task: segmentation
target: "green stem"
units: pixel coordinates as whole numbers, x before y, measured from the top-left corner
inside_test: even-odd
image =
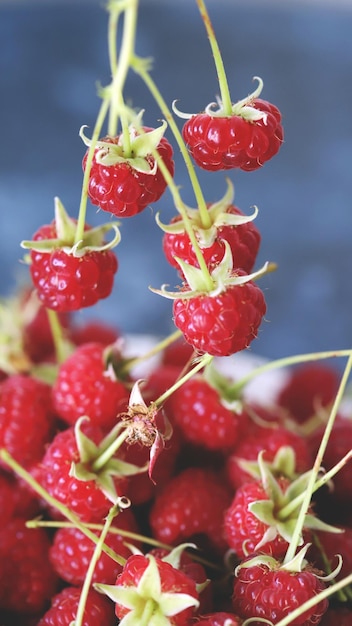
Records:
[[[125,441],[129,434],[128,428],[124,428],[118,437],[116,437],[110,446],[109,446],[96,458],[92,464],[91,468],[93,473],[98,473],[104,466],[112,457],[120,447],[124,441]]]
[[[78,217],[75,238],[75,244],[81,241],[83,237],[85,227],[89,182],[90,178],[90,174],[95,148],[101,132],[110,104],[108,93],[103,94],[103,100],[98,115],[94,128],[88,152],[83,179]]]
[[[119,373],[121,377],[131,372],[131,370],[140,364],[158,354],[164,350],[164,349],[182,336],[182,332],[179,330],[177,330],[156,344],[152,349],[140,356],[131,359],[127,359],[126,363],[123,367],[119,368]]]
[[[158,166],[162,172],[168,187],[173,197],[175,205],[181,214],[185,228],[190,240],[200,268],[201,269],[204,282],[204,287],[206,291],[211,292],[214,287],[213,279],[212,278],[194,232],[191,222],[188,217],[187,213],[187,209],[181,198],[178,187],[176,185],[169,171],[157,151],[158,150],[153,151],[153,156],[158,160]]]
[[[149,545],[170,551],[175,547],[159,541],[149,536],[136,533],[114,526],[109,529],[110,534],[115,534]],[[41,519],[36,519],[26,522],[26,526],[30,528],[44,527],[45,528],[71,528],[74,526],[71,522],[39,520]],[[223,568],[216,564],[202,557],[198,554],[193,554],[192,556],[194,560],[216,570],[223,571]],[[86,526],[88,529],[102,531],[102,524],[94,523],[87,523]]]
[[[47,309],[47,313],[51,332],[55,350],[56,360],[58,364],[62,364],[65,360],[67,355],[66,354],[64,332],[58,316],[57,312],[51,309]]]
[[[317,491],[323,486],[329,482],[346,464],[352,457],[352,450],[350,450],[336,465],[323,475],[320,479],[315,482],[312,492],[313,494]],[[292,500],[284,507],[279,511],[278,516],[279,519],[284,520],[288,518],[291,514],[304,501],[305,495],[305,491]]]
[[[232,102],[225,70],[222,58],[215,34],[207,9],[203,0],[196,0],[199,10],[207,32],[213,55],[218,79],[220,90],[222,104],[223,106],[224,116],[232,116]]]
[[[130,67],[134,51],[136,32],[138,8],[138,0],[129,0],[125,7],[122,39],[117,63],[115,62],[116,56],[116,49],[115,44],[112,40],[112,33],[110,33],[109,42],[109,51],[112,74],[113,78],[111,88],[111,102],[110,113],[108,123],[108,135],[115,136],[117,132],[117,127],[119,116],[124,107],[122,95],[128,71]],[[112,31],[114,28],[114,16],[112,16],[113,22],[111,26]],[[126,132],[124,134],[124,145],[125,147]]]
[[[317,549],[318,549],[324,565],[324,570],[329,576],[332,572],[332,570],[330,562],[327,556],[323,546],[317,534],[318,533],[312,533],[313,542]],[[347,586],[346,590],[339,590],[336,595],[339,602],[347,602],[349,598],[348,597],[348,592],[349,590]],[[335,583],[329,580],[329,582],[331,585]]]
[[[317,481],[317,477],[321,468],[322,462],[329,439],[335,420],[348,380],[352,367],[352,354],[350,350],[349,356],[331,412],[313,465],[305,492],[304,497],[298,516],[293,536],[286,553],[283,563],[285,564],[294,558],[302,535],[305,518],[310,505],[312,494],[314,490],[314,486]]]
[[[79,530],[95,544],[98,542],[98,537],[84,524],[81,521],[71,510],[49,494],[25,469],[21,467],[19,463],[4,449],[0,449],[0,458],[11,468],[14,473],[25,481],[49,506],[58,510],[62,515],[68,519],[72,526]],[[109,546],[104,545],[104,551],[119,564],[124,565],[125,560],[108,547]]]
[[[134,70],[142,79],[158,105],[175,138],[182,156],[184,160],[188,173],[195,197],[201,224],[204,229],[210,228],[211,222],[208,210],[201,187],[194,168],[193,162],[187,149],[181,133],[170,110],[165,101],[157,86],[145,68],[145,64],[140,59],[136,59],[132,66]],[[185,222],[189,217],[183,213],[181,206],[180,212]]]
[[[339,357],[349,357],[351,353],[351,350],[341,350],[339,351],[327,351],[315,353],[309,353],[285,357],[265,363],[262,365],[252,370],[241,379],[228,387],[227,390],[229,397],[238,398],[246,385],[259,376],[273,370],[291,366],[297,364],[313,361]]]
[[[111,525],[119,510],[117,505],[111,506],[111,508],[106,518],[104,525],[90,561],[84,580],[81,592],[74,624],[74,626],[83,626],[84,614],[88,596],[90,590],[95,568],[103,550],[103,546]]]
[[[196,373],[211,362],[214,357],[208,354],[204,354],[198,363],[182,377],[175,382],[168,390],[156,399],[154,403],[158,406],[162,405],[169,397],[171,395]]]

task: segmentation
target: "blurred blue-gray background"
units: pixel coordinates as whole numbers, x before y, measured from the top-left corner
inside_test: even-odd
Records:
[[[350,348],[352,333],[352,199],[352,5],[348,2],[325,2],[208,0],[208,7],[224,60],[233,100],[242,98],[253,89],[252,77],[259,74],[265,82],[262,97],[274,103],[282,110],[286,141],[278,155],[258,172],[229,172],[236,189],[236,204],[247,213],[255,203],[260,211],[256,222],[263,236],[257,267],[267,259],[278,263],[278,271],[261,280],[268,304],[267,318],[251,351],[270,358],[308,351]],[[0,293],[7,296],[27,275],[19,242],[30,237],[39,226],[52,220],[55,195],[60,197],[72,217],[77,214],[82,179],[81,162],[85,149],[77,133],[82,123],[92,127],[98,110],[97,83],[108,84],[110,78],[107,51],[107,15],[100,0],[42,1],[14,2],[0,2],[0,230]],[[181,111],[198,112],[218,94],[218,85],[206,34],[194,0],[141,0],[136,53],[154,58],[153,76],[169,105],[176,98]],[[112,297],[85,312],[84,316],[98,317],[118,326],[122,331],[165,334],[172,330],[171,303],[150,292],[147,285],[178,284],[175,272],[164,261],[161,245],[161,234],[153,218],[158,209],[164,222],[176,214],[168,191],[159,203],[139,216],[121,222],[122,241],[117,251],[120,264]],[[138,77],[132,74],[127,79],[126,94],[134,106],[145,109],[144,123],[154,126],[160,118],[160,112]],[[207,201],[219,200],[225,190],[225,173],[210,174],[197,170]],[[176,148],[176,180],[187,203],[194,205],[193,195],[182,160]],[[89,205],[88,220],[92,225],[110,218]]]

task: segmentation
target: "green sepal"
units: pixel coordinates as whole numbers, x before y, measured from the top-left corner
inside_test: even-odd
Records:
[[[176,257],[174,257],[181,269],[190,288],[189,290],[182,290],[175,292],[167,291],[167,285],[163,285],[160,289],[149,287],[150,291],[169,299],[190,299],[200,295],[207,295],[211,297],[216,297],[226,290],[227,287],[234,286],[239,286],[256,279],[265,274],[272,269],[268,261],[258,270],[250,274],[238,275],[233,271],[233,259],[231,249],[228,242],[224,241],[225,252],[222,260],[210,273],[212,280],[212,287],[210,290],[205,282],[202,269],[191,265]]]
[[[85,230],[81,240],[77,242],[75,240],[77,222],[68,215],[60,199],[57,196],[54,201],[55,207],[55,226],[58,237],[45,240],[24,240],[20,243],[22,248],[46,253],[50,253],[54,250],[59,248],[64,250],[67,254],[71,254],[76,257],[81,257],[90,252],[101,252],[112,249],[120,243],[121,239],[121,235],[119,229],[119,222],[113,221]],[[105,234],[113,230],[113,236],[111,241],[105,242]],[[30,263],[30,257],[26,258],[25,261]]]
[[[80,461],[72,463],[69,474],[79,480],[87,481],[92,480],[99,486],[104,494],[113,504],[117,503],[119,497],[116,490],[113,477],[119,477],[135,475],[147,471],[148,467],[148,463],[141,467],[124,461],[111,454],[98,470],[93,465],[107,452],[120,431],[124,430],[124,423],[118,423],[112,431],[97,445],[83,433],[81,427],[83,422],[89,420],[89,416],[83,416],[77,420],[75,427],[75,435]]]
[[[197,608],[199,605],[199,601],[191,595],[182,593],[162,592],[160,575],[155,558],[150,554],[146,554],[149,562],[138,583],[136,586],[125,587],[116,585],[94,584],[94,588],[98,591],[107,595],[112,601],[121,605],[130,610],[128,614],[120,620],[120,626],[160,626],[170,626],[170,619],[187,608],[192,607]]]
[[[229,225],[236,227],[253,221],[258,216],[258,210],[255,206],[252,215],[240,215],[233,213],[227,211],[232,205],[234,198],[234,187],[230,179],[226,179],[227,184],[227,188],[226,192],[222,198],[208,207],[208,214],[210,222],[210,226],[206,228],[203,227],[199,209],[187,207],[183,207],[195,233],[200,246],[204,248],[211,246],[214,242],[218,234],[218,229],[222,226]],[[180,234],[186,232],[183,220],[177,220],[167,224],[162,223],[158,212],[155,217],[157,224],[163,232],[170,234]]]
[[[252,79],[257,81],[258,85],[256,89],[243,99],[240,100],[233,104],[231,108],[231,115],[239,116],[246,120],[251,122],[263,119],[266,124],[267,113],[254,108],[252,105],[254,99],[258,98],[263,88],[263,82],[261,78],[256,76]],[[211,117],[229,117],[229,115],[225,112],[223,104],[219,96],[215,102],[211,102],[205,107],[204,112]],[[194,113],[190,114],[182,112],[176,107],[176,99],[172,104],[173,112],[179,117],[183,119],[190,119],[195,115]]]
[[[136,117],[134,114],[134,121],[128,126],[129,138],[129,143],[127,151],[123,144],[123,133],[120,134],[118,143],[112,143],[102,140],[98,140],[95,145],[96,150],[95,159],[97,163],[107,166],[112,166],[127,163],[135,170],[142,173],[154,176],[157,170],[157,161],[153,155],[158,147],[167,127],[167,123],[164,119],[160,126],[148,132],[144,132],[141,123],[141,119],[143,112],[142,110]],[[87,147],[90,147],[91,141],[84,133],[85,126],[82,126],[79,133],[81,138]],[[153,156],[152,164],[149,162],[146,157]]]

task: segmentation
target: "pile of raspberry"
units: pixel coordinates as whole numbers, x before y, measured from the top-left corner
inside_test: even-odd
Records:
[[[254,502],[270,502],[271,492],[255,470],[259,452],[264,451],[264,460],[284,491],[312,466],[323,429],[322,415],[328,411],[337,391],[339,375],[331,366],[308,364],[291,369],[282,388],[267,405],[240,395],[231,409],[229,398],[236,381],[226,378],[217,386],[205,369],[190,378],[163,403],[162,411],[172,427],[172,435],[166,441],[154,465],[152,481],[147,472],[113,477],[118,495],[129,499],[132,505],[116,515],[105,541],[112,554],[102,553],[95,566],[84,614],[84,626],[115,626],[133,611],[137,611],[134,624],[143,623],[138,602],[128,601],[113,589],[133,589],[138,599],[144,572],[153,565],[159,584],[160,606],[164,597],[187,597],[163,623],[181,626],[235,626],[243,624],[246,618],[264,615],[274,623],[326,586],[319,576],[335,568],[337,552],[343,555],[343,566],[338,579],[350,572],[352,565],[352,524],[350,464],[336,475],[333,489],[325,488],[313,499],[313,515],[344,530],[343,534],[305,529],[305,541],[310,543],[305,569],[295,575],[278,567],[289,543],[281,534],[268,535],[269,524],[260,520],[251,509]],[[35,367],[55,360],[46,311],[38,302],[36,314],[22,329],[25,354],[33,365],[33,373],[2,374],[0,386],[0,445],[57,501],[67,507],[98,536],[112,504],[93,477],[80,481],[70,470],[80,457],[75,430],[82,414],[91,418],[80,428],[97,446],[116,425],[116,415],[125,416],[128,411],[131,387],[136,381],[124,353],[124,337],[116,329],[98,321],[78,326],[70,315],[60,316],[72,351],[59,367],[53,384],[38,380]],[[73,524],[64,524],[62,513],[28,486],[27,482],[2,463],[0,477],[1,526],[0,535],[0,597],[1,625],[68,626],[75,617],[81,592],[94,548],[92,540]],[[194,353],[192,347],[181,338],[162,351],[140,386],[147,406],[165,392],[189,366]],[[345,625],[352,616],[347,603],[335,598],[328,609],[326,599],[315,606],[299,624]],[[352,433],[352,421],[339,415],[329,442],[323,464],[327,471],[349,450]],[[115,458],[141,466],[148,460],[150,449],[137,442],[123,444]],[[285,476],[274,463],[282,451],[296,460]],[[246,567],[246,563],[257,554],[271,556],[277,564],[275,569],[264,563]],[[29,528],[25,523],[36,518],[52,524]],[[273,588],[268,606],[267,590]]]
[[[113,113],[118,113],[123,129],[96,139],[87,139],[82,128],[80,134],[88,148],[83,158],[83,190],[78,218],[71,217],[57,197],[53,221],[40,225],[31,240],[23,240],[31,285],[0,308],[0,626],[244,626],[251,625],[344,626],[351,623],[352,590],[347,584],[336,593],[328,594],[330,580],[339,581],[352,571],[351,416],[337,415],[322,461],[322,471],[310,482],[311,472],[339,385],[339,374],[329,366],[313,363],[291,369],[281,389],[267,403],[248,397],[245,383],[223,374],[218,361],[244,351],[255,340],[266,312],[265,295],[256,281],[273,268],[270,264],[254,269],[262,236],[254,224],[257,209],[248,217],[233,202],[233,185],[228,178],[226,195],[219,201],[205,199],[197,185],[196,166],[210,172],[238,169],[253,173],[278,153],[283,141],[282,115],[276,106],[258,97],[263,83],[258,79],[259,86],[253,94],[233,105],[222,81],[222,100],[187,118],[181,133],[173,132],[182,150],[198,203],[196,209],[184,205],[176,183],[172,147],[165,135],[167,123],[152,129],[111,89],[101,90],[110,111],[109,128],[115,128]],[[125,333],[99,320],[83,323],[76,314],[110,296],[119,266],[115,249],[121,239],[119,218],[138,219],[138,214],[158,201],[168,188],[178,209],[168,225],[155,218],[164,233],[161,243],[166,259],[176,270],[180,288],[174,293],[163,287],[155,293],[173,300],[172,317],[175,332],[155,344],[153,365],[140,374],[149,354],[128,354]],[[107,223],[93,229],[86,218],[87,201],[110,216]],[[129,65],[146,78],[147,65],[130,52]],[[109,2],[109,10],[136,11],[135,2]],[[301,510],[309,489],[313,492],[308,511],[302,519]],[[212,38],[203,0],[196,0]],[[158,97],[165,118],[172,116]],[[113,58],[112,71],[120,71]]]

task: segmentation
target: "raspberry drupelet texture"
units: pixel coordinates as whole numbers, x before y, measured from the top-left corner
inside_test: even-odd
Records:
[[[119,217],[131,217],[139,213],[150,204],[157,201],[165,191],[167,185],[160,168],[157,165],[154,172],[155,159],[152,153],[144,157],[151,170],[149,173],[136,169],[128,159],[112,165],[106,165],[97,161],[96,157],[98,149],[94,155],[90,173],[88,193],[91,202],[107,212]],[[166,138],[162,137],[156,149],[172,177],[174,172],[173,151],[172,147]],[[105,143],[119,145],[120,135],[116,137],[105,137],[101,140]],[[88,152],[83,159],[83,169],[85,169]],[[143,130],[146,134],[153,129],[144,126]]]
[[[249,105],[264,114],[263,118],[256,120],[247,120],[239,114],[221,117],[204,113],[193,115],[183,126],[183,137],[195,162],[202,168],[211,171],[226,170],[237,168],[247,171],[252,171],[258,169],[278,152],[283,141],[283,129],[281,123],[281,113],[275,105],[256,97]]]
[[[290,571],[280,566],[278,561],[275,565],[257,564],[250,565],[244,561],[237,570],[237,575],[234,582],[233,603],[234,610],[242,619],[259,618],[269,620],[272,624],[276,624],[305,602],[312,598],[325,588],[324,583],[309,566],[301,571]],[[328,601],[324,599],[291,621],[292,626],[311,626],[319,624],[328,606]],[[260,626],[262,622],[253,620],[253,626]]]
[[[259,326],[266,311],[266,305],[263,293],[259,287],[251,280],[243,284],[228,286],[219,294],[200,294],[188,299],[183,299],[180,291],[180,298],[175,299],[173,303],[173,312],[175,325],[181,330],[186,340],[197,350],[215,356],[229,356],[248,347],[257,334]]]
[[[216,228],[216,235],[213,236],[210,243],[205,245],[202,241],[202,233],[195,228],[194,231],[207,266],[211,272],[221,261],[224,255],[225,248],[224,241],[229,243],[232,253],[234,266],[243,270],[249,274],[252,270],[258,253],[261,240],[261,236],[259,231],[252,221],[236,226],[223,224]],[[165,256],[168,262],[180,272],[180,267],[175,258],[175,256],[194,266],[199,267],[198,261],[188,234],[184,231],[180,233],[171,233],[165,232],[162,243]],[[226,209],[226,214],[239,215],[243,215],[242,211],[235,206],[231,206]],[[181,216],[175,216],[171,223],[177,222],[181,220]]]
[[[40,300],[45,307],[60,312],[69,312],[92,306],[100,300],[107,298],[111,293],[114,281],[114,276],[118,268],[118,262],[115,253],[110,250],[88,251],[81,255],[62,247],[57,247],[49,252],[32,249],[30,253],[30,274]],[[38,241],[58,238],[55,224],[41,226],[34,235],[33,240]]]

